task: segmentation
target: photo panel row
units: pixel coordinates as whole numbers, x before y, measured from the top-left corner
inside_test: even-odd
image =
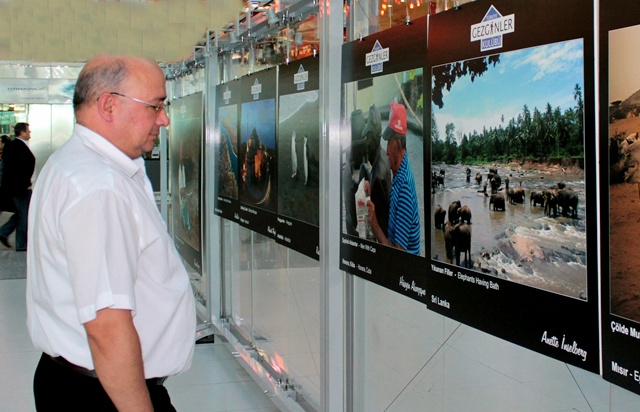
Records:
[[[431,310],[524,347],[593,372],[618,385],[640,394],[640,363],[635,355],[640,341],[640,315],[634,269],[633,222],[640,220],[636,154],[640,84],[636,80],[633,47],[640,38],[640,19],[634,17],[632,0],[616,0],[600,5],[600,96],[595,97],[594,5],[579,0],[518,2],[481,0],[344,44],[342,79],[340,269],[424,303]],[[272,72],[224,84],[218,87],[217,200],[215,213],[267,234],[295,250],[304,240],[295,233],[313,233],[314,241],[301,252],[317,258],[319,161],[319,87],[305,88]],[[310,65],[297,63],[283,70],[300,82]],[[601,105],[599,139],[596,134],[596,104]],[[260,85],[276,91],[255,97]],[[566,15],[574,16],[570,25],[563,20]],[[598,157],[609,166],[598,168]]]
[[[595,128],[593,13],[579,1],[567,1],[559,5],[543,0],[525,3],[479,1],[402,26],[344,44],[343,51],[342,206],[341,269],[425,303],[427,308],[517,344],[593,372],[599,371],[596,151]],[[564,15],[578,15],[570,27],[561,23]],[[404,136],[396,151],[393,136],[400,134]],[[429,44],[419,31],[428,29]],[[552,7],[558,12],[551,16],[544,11]]]
[[[216,154],[216,197],[215,214],[238,223],[313,259],[319,259],[319,213],[320,139],[318,78],[318,58],[312,57],[279,68],[261,71],[217,87]]]

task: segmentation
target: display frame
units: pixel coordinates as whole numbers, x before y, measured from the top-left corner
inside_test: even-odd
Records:
[[[436,312],[506,340],[548,356],[593,372],[599,372],[599,321],[598,255],[596,139],[595,135],[593,9],[576,0],[561,2],[541,1],[529,3],[503,1],[478,1],[432,16],[429,21],[428,72],[444,64],[482,59],[493,55],[572,40],[581,39],[584,65],[583,96],[584,169],[585,197],[581,203],[589,205],[585,220],[585,264],[584,271],[586,290],[578,296],[569,296],[525,285],[494,275],[485,274],[477,265],[461,266],[431,257],[431,272],[428,285],[430,297],[427,307]],[[430,231],[436,232],[433,209],[428,215]],[[571,26],[564,24],[563,16],[574,15]],[[432,91],[433,84],[429,82],[429,96],[440,98]],[[570,227],[572,217],[563,217],[567,222]],[[477,83],[482,81],[481,74],[476,77]],[[481,33],[493,33],[482,38]],[[511,205],[502,208],[508,212]]]

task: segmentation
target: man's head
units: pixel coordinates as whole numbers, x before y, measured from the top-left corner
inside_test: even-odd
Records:
[[[406,139],[407,125],[406,108],[402,105],[392,101],[390,109],[389,122],[382,136],[385,141],[387,141],[387,154],[389,158],[389,165],[394,175],[398,172],[403,158],[406,151]]]
[[[28,140],[31,138],[29,124],[27,123],[17,123],[14,127],[15,137],[18,138],[29,141]]]
[[[101,55],[90,60],[83,68],[76,84],[73,102],[77,122],[99,134],[131,158],[136,158],[147,152],[152,150],[160,128],[170,123],[164,108],[166,96],[164,75],[156,63],[146,59],[132,56],[109,56]]]

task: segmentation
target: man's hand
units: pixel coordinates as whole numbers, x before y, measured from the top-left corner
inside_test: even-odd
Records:
[[[367,203],[369,222],[369,223],[372,228],[375,227],[379,227],[379,226],[375,212],[375,207],[374,203],[370,200],[368,200]]]

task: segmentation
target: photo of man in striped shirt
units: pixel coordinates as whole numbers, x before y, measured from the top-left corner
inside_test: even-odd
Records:
[[[382,231],[376,218],[374,202],[369,201],[367,205],[369,210],[369,217],[371,229],[376,238],[380,243],[416,254],[420,254],[420,221],[418,209],[418,203],[414,179],[410,164],[406,146],[407,122],[406,108],[401,104],[392,101],[388,124],[381,138],[388,142],[386,151],[393,176],[391,189],[389,218],[387,235]]]

